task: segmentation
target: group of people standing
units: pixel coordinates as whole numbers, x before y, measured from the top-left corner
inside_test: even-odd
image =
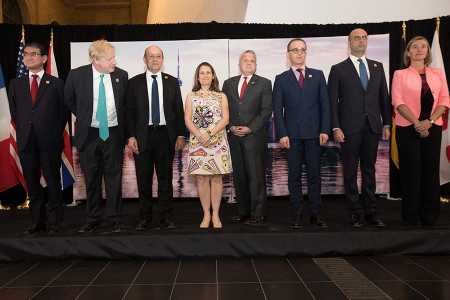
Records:
[[[141,213],[135,229],[141,232],[152,227],[154,214],[158,228],[175,229],[172,207],[172,163],[175,152],[184,149],[186,127],[190,134],[188,141],[188,173],[195,178],[203,213],[199,228],[221,228],[220,209],[223,188],[222,175],[232,173],[239,211],[231,222],[264,227],[268,216],[265,180],[266,134],[265,123],[273,115],[280,146],[286,149],[288,160],[288,184],[291,205],[290,228],[301,229],[308,214],[310,224],[322,229],[328,227],[322,210],[320,166],[321,147],[331,138],[340,144],[343,165],[345,194],[350,206],[350,223],[355,228],[370,225],[381,228],[386,226],[377,212],[375,170],[379,138],[390,139],[393,105],[399,151],[402,189],[402,219],[409,225],[433,225],[439,214],[439,156],[443,114],[450,105],[447,83],[443,71],[429,67],[431,60],[430,47],[425,37],[415,37],[408,44],[404,55],[407,68],[394,73],[391,102],[382,63],[366,58],[368,36],[365,30],[357,27],[348,35],[349,57],[331,68],[327,84],[323,72],[306,66],[307,42],[299,37],[287,43],[286,55],[291,68],[276,76],[272,90],[271,81],[256,74],[257,56],[253,50],[245,50],[239,57],[240,75],[226,79],[221,92],[215,68],[208,62],[202,62],[196,67],[193,90],[186,97],[184,107],[177,79],[163,72],[164,55],[162,49],[154,45],[147,47],[144,53],[145,72],[129,79],[127,72],[117,67],[114,47],[105,40],[94,41],[89,48],[90,64],[71,70],[64,85],[62,80],[44,73],[43,67],[47,59],[44,47],[36,43],[26,44],[23,60],[29,71],[29,77],[11,80],[9,97],[12,120],[16,123],[20,157],[31,201],[32,225],[25,233],[32,234],[46,230],[50,233],[58,232],[63,213],[59,175],[62,134],[69,110],[75,115],[75,145],[78,149],[81,168],[85,177],[87,196],[87,221],[77,232],[94,232],[105,219],[114,233],[124,231],[121,219],[121,184],[124,147],[128,146],[134,155]],[[307,171],[308,201],[303,196],[301,182],[301,166],[304,162]],[[155,169],[158,183],[157,212],[153,213],[152,184]],[[41,170],[48,183],[48,201],[45,205],[39,180]],[[102,178],[105,184],[106,200],[104,217],[102,211]],[[357,177],[358,165],[362,176],[361,195],[358,191]]]

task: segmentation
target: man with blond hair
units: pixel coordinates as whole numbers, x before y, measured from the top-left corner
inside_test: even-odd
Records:
[[[75,144],[79,152],[80,164],[85,177],[87,200],[87,223],[79,229],[78,233],[94,232],[101,223],[102,178],[104,178],[106,194],[106,209],[105,216],[108,222],[112,227],[112,232],[119,232],[123,230],[120,220],[121,204],[121,189],[123,150],[125,145],[125,115],[124,106],[128,77],[127,72],[117,67],[114,47],[107,40],[98,40],[93,42],[89,48],[89,56],[91,64],[85,65],[70,71],[65,86],[65,102],[77,119],[75,126]]]

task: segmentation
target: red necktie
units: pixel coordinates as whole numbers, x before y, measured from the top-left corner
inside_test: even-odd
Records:
[[[32,106],[34,106],[36,102],[37,98],[38,90],[38,82],[37,80],[38,76],[37,74],[33,74],[32,77],[31,90]]]
[[[304,76],[302,72],[302,69],[301,70],[300,68],[296,70],[299,72],[299,76],[298,83],[299,81],[299,85],[302,89],[304,86]]]
[[[240,97],[239,95],[241,102],[243,99],[243,97],[248,86],[247,79],[247,77],[244,77],[244,81],[241,88],[240,93]]]

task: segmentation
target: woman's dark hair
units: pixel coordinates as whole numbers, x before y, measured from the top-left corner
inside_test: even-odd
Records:
[[[206,62],[202,62],[197,66],[194,77],[194,85],[192,89],[193,92],[200,91],[201,87],[199,80],[198,81],[200,69],[203,66],[209,67],[212,73],[213,77],[212,82],[209,89],[211,91],[220,92],[219,85],[219,81],[216,75],[216,73],[214,69],[210,63]]]

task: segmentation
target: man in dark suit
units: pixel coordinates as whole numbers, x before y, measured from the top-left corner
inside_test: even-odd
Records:
[[[329,102],[324,75],[322,71],[306,67],[305,65],[307,46],[303,39],[296,38],[291,40],[287,46],[287,56],[291,65],[290,69],[276,76],[273,93],[274,118],[277,133],[281,147],[288,149],[288,184],[293,212],[291,228],[296,229],[302,227],[302,217],[304,213],[304,203],[302,199],[301,180],[301,166],[303,159],[306,163],[309,205],[311,213],[310,218],[310,223],[321,228],[326,228],[327,224],[320,216],[321,205],[320,146],[326,144],[330,130],[329,119]]]
[[[127,72],[116,67],[115,50],[111,44],[104,40],[93,41],[89,49],[90,64],[71,70],[65,83],[65,98],[67,105],[76,117],[75,130],[75,141],[79,154],[81,168],[85,177],[87,197],[87,223],[79,229],[79,233],[95,231],[101,222],[102,208],[102,178],[104,178],[106,195],[106,217],[108,222],[112,227],[112,232],[119,232],[124,230],[120,220],[123,153],[125,142],[125,99],[128,76]]]
[[[159,228],[173,229],[176,227],[172,217],[172,199],[173,195],[172,176],[172,164],[175,152],[183,149],[185,142],[185,131],[183,105],[179,84],[177,79],[161,71],[164,59],[163,52],[159,47],[152,45],[146,48],[143,58],[147,71],[134,77],[129,82],[127,96],[127,127],[128,145],[134,153],[140,203],[140,218],[136,230],[141,231],[146,230],[152,223],[152,193],[153,171],[155,167],[158,184],[158,198]]]
[[[225,81],[223,85],[223,91],[227,96],[228,100],[230,120],[229,125],[229,140],[233,165],[233,175],[237,201],[239,206],[239,215],[234,218],[233,222],[244,222],[249,225],[264,225],[267,212],[266,203],[265,170],[266,142],[265,123],[272,114],[272,93],[270,80],[255,74],[256,70],[256,55],[254,51],[248,50],[240,54],[239,65],[241,74]]]
[[[391,107],[387,88],[385,75],[382,63],[365,58],[368,36],[365,30],[359,28],[352,31],[347,39],[351,53],[349,58],[338,64],[332,66],[329,76],[328,85],[331,107],[331,124],[333,131],[334,139],[341,144],[341,150],[343,162],[345,195],[351,206],[351,223],[354,228],[358,228],[364,225],[363,212],[366,221],[370,224],[380,228],[386,226],[377,214],[375,193],[376,189],[375,168],[379,140],[381,135],[387,140],[390,135],[391,113]],[[362,179],[362,199],[359,199],[357,181],[357,173],[358,163],[360,163]]]
[[[47,51],[40,43],[30,43],[25,46],[24,53],[24,63],[30,74],[21,78],[13,79],[10,84],[9,93],[9,102],[12,121],[16,123],[16,133],[20,159],[30,199],[30,205],[32,216],[32,225],[25,233],[32,234],[45,230],[47,224],[49,233],[56,233],[63,216],[62,195],[60,177],[61,156],[63,144],[63,132],[67,117],[67,112],[64,105],[64,84],[62,80],[44,73],[43,65],[47,60]],[[46,223],[46,207],[40,180],[41,173],[43,174],[48,186],[48,200],[47,204],[48,216]]]

